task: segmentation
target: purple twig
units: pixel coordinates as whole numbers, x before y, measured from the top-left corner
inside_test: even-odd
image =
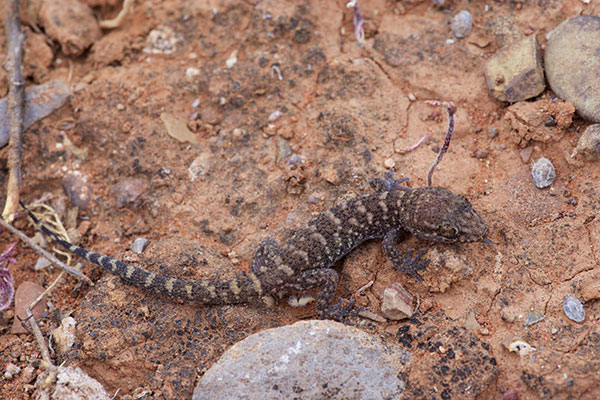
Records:
[[[412,151],[414,150],[424,142],[430,135],[430,134],[428,131],[425,135],[414,144],[406,147],[403,151],[403,153],[407,153]]]
[[[357,42],[359,46],[363,44],[365,39],[364,24],[364,19],[360,10],[358,6],[358,0],[353,0],[347,3],[346,7],[353,7],[353,17],[354,31]]]
[[[7,309],[11,306],[14,296],[14,280],[7,266],[11,263],[16,263],[15,259],[11,257],[14,249],[17,243],[13,242],[5,252],[0,255],[0,311],[3,311]]]
[[[427,185],[430,186],[432,185],[432,176],[435,168],[443,157],[449,146],[454,129],[455,124],[454,115],[456,111],[457,106],[452,102],[443,102],[435,100],[425,101],[425,103],[431,106],[442,106],[445,110],[447,114],[448,122],[448,126],[446,134],[444,143],[438,154],[436,159],[430,168],[427,175]]]

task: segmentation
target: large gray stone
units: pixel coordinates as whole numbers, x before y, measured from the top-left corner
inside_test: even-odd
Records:
[[[579,115],[588,120],[596,123],[600,123],[600,17],[578,16],[566,20],[551,32],[545,51],[545,63],[546,75],[550,86],[557,95],[564,100],[573,103]]]
[[[410,353],[394,345],[385,344],[378,338],[357,329],[332,321],[301,321],[292,325],[266,330],[250,336],[229,349],[216,364],[205,373],[194,390],[193,400],[214,399],[289,399],[296,398],[305,400],[316,399],[396,399],[403,393],[405,382],[398,377],[410,359]]]

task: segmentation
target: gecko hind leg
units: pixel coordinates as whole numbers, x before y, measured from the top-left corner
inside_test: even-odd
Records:
[[[290,280],[293,275],[293,271],[289,268],[282,268],[281,246],[273,237],[268,237],[259,244],[251,263],[251,271],[257,278],[260,282],[263,292],[272,294],[276,293],[280,287]]]
[[[305,291],[316,287],[320,287],[316,303],[317,310],[319,318],[336,320],[341,322],[345,322],[345,318],[356,314],[353,309],[354,299],[346,306],[342,306],[340,298],[337,304],[332,304],[334,300],[339,278],[338,273],[334,270],[330,268],[322,268],[304,271],[296,275],[282,286],[280,292],[293,291]]]
[[[426,251],[424,250],[419,251],[413,259],[412,254],[412,249],[408,249],[406,256],[403,256],[396,245],[400,232],[395,229],[391,229],[384,237],[382,243],[382,247],[386,257],[390,260],[397,271],[408,274],[414,277],[418,282],[422,282],[422,278],[417,272],[426,268],[430,261],[426,259],[421,259]]]
[[[277,262],[276,258],[280,257],[281,252],[281,248],[277,240],[272,237],[267,237],[259,244],[251,263],[251,272],[258,276],[267,274],[277,267]]]

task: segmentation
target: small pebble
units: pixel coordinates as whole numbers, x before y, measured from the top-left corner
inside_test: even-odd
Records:
[[[31,365],[29,365],[23,369],[22,380],[26,383],[32,383],[36,377],[37,376],[36,371],[36,369]]]
[[[534,149],[533,146],[529,146],[519,151],[521,152],[519,152],[521,158],[524,163],[528,163],[529,160],[532,154]]]
[[[491,140],[492,139],[498,136],[498,129],[494,127],[489,127],[488,130],[488,136]]]
[[[317,204],[321,201],[324,200],[325,196],[320,192],[313,192],[313,193],[309,195],[308,200],[309,203],[313,204]]]
[[[149,184],[147,180],[139,178],[128,178],[123,179],[117,184],[112,187],[111,193],[116,199],[117,205],[119,208],[129,203],[135,202],[139,197],[141,195],[148,190]]]
[[[273,122],[280,118],[283,114],[280,110],[277,110],[275,111],[269,115],[268,120],[269,122]]]
[[[473,22],[471,14],[467,10],[461,11],[452,18],[450,25],[451,30],[456,38],[463,38],[469,35],[473,26]]]
[[[529,312],[524,322],[524,326],[530,326],[538,322],[542,321],[545,317],[542,313],[539,312],[534,310]]]
[[[544,188],[550,186],[553,182],[556,176],[555,169],[550,160],[543,157],[535,162],[532,166],[532,178],[535,185],[539,188]]]
[[[10,362],[6,364],[5,368],[4,377],[7,379],[12,379],[13,376],[17,374],[21,371],[21,368],[14,364]]]
[[[576,298],[571,295],[566,295],[563,301],[562,306],[564,311],[568,318],[576,322],[582,322],[585,318],[585,311],[582,304],[580,300]]]
[[[389,158],[384,161],[384,166],[387,168],[385,169],[393,168],[395,165],[395,161],[391,158]]]
[[[186,79],[190,81],[194,80],[197,76],[199,76],[201,72],[198,68],[192,67],[188,67],[185,72]]]
[[[137,254],[141,254],[144,249],[149,242],[147,239],[139,237],[135,239],[130,248],[131,250]]]
[[[409,93],[408,96],[409,100],[412,102],[416,101],[417,100],[416,96],[412,93]]]
[[[188,168],[188,176],[191,181],[194,181],[195,179],[208,173],[211,167],[211,153],[207,152],[203,152],[198,155],[192,162]]]
[[[414,298],[400,283],[394,283],[384,290],[383,299],[381,309],[383,315],[387,318],[393,320],[399,320],[412,317],[414,310]]]
[[[52,331],[52,336],[59,354],[63,355],[67,353],[72,347],[76,340],[75,335],[76,321],[73,317],[67,317],[62,319],[60,326]]]
[[[80,171],[73,171],[65,173],[62,180],[63,187],[70,201],[76,206],[81,209],[86,209],[88,206],[91,199],[92,192],[92,188],[88,181],[88,177],[83,175]]]
[[[51,265],[51,262],[45,258],[43,257],[39,257],[34,267],[34,270],[37,271],[41,270]]]
[[[551,115],[547,115],[545,119],[544,124],[547,127],[553,127],[557,125],[555,118]]]

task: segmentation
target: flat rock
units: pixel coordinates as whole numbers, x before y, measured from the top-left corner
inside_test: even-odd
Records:
[[[26,104],[24,116],[23,127],[24,131],[39,120],[47,116],[60,107],[70,98],[71,94],[70,89],[64,81],[60,80],[45,82],[44,84],[32,87],[26,90]],[[9,119],[7,105],[7,98],[0,99],[0,147],[5,146],[9,140]]]
[[[579,115],[583,118],[596,123],[600,122],[600,53],[599,49],[600,37],[600,17],[578,16],[566,20],[551,32],[545,51],[545,66],[548,82],[553,91],[561,98],[569,102],[573,103]]]
[[[22,325],[21,320],[27,321],[27,315],[26,310],[35,299],[44,291],[43,287],[34,282],[25,281],[18,286],[15,293],[15,314],[16,318],[14,318],[12,328],[10,334],[17,334],[26,333],[28,332]],[[42,314],[46,309],[46,304],[44,300],[42,300],[31,310],[34,318],[39,321]]]
[[[493,97],[500,101],[517,102],[534,97],[541,93],[545,87],[544,77],[539,46],[536,36],[532,34],[499,51],[485,63],[484,72],[488,87]]]
[[[357,329],[332,321],[310,320],[259,332],[234,345],[201,378],[194,392],[193,399],[282,399],[286,398],[319,399],[398,399],[405,387],[404,381],[399,377],[403,367],[410,361],[410,353],[396,346],[384,345],[380,339]]]

